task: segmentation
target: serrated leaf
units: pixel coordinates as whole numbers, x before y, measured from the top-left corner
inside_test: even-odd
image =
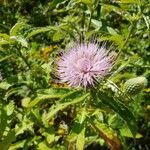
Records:
[[[18,31],[23,27],[24,27],[25,23],[26,22],[19,22],[17,23],[11,28],[10,32],[10,36],[16,36]]]
[[[71,100],[69,102],[59,103],[58,104],[54,105],[50,108],[48,113],[44,113],[42,119],[44,124],[47,125],[48,120],[50,120],[53,116],[57,114],[57,112],[66,108],[70,105],[72,105],[80,102],[86,99],[89,95],[89,93],[85,94],[81,96],[79,93],[78,97],[77,97],[73,99],[72,100],[72,96],[74,96],[74,94],[70,95],[70,97],[66,97]]]
[[[113,98],[110,98],[110,97],[105,94],[107,93],[98,92],[98,97],[102,102],[104,104],[108,106],[122,118],[127,124],[129,128],[133,135],[134,136],[135,136],[137,131],[137,127],[135,118],[130,110],[120,101]]]
[[[116,136],[114,131],[109,127],[107,127],[109,126],[103,123],[98,122],[100,121],[94,120],[94,122],[91,122],[92,126],[98,131],[100,136],[104,139],[108,146],[113,150],[120,150],[121,148],[121,143],[118,137]]]
[[[33,130],[33,124],[35,124],[28,119],[26,118],[28,117],[24,117],[22,120],[22,123],[21,124],[17,124],[15,127],[16,136],[17,135],[24,133],[24,131],[29,130],[33,132],[34,128]]]
[[[28,105],[28,107],[33,107],[41,102],[42,100],[47,99],[54,99],[61,98],[65,95],[70,91],[70,89],[64,88],[52,88],[50,89],[39,90],[38,92],[39,94],[38,93],[38,97],[31,101]]]

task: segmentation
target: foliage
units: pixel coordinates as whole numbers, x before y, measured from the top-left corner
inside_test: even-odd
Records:
[[[146,150],[150,149],[149,141],[150,139],[150,119],[149,115],[150,111],[150,90],[149,86],[150,74],[150,60],[149,62],[150,48],[150,5],[149,0],[72,0],[51,0],[53,1],[43,0],[32,1],[26,0],[5,0],[0,2],[0,94],[0,149],[5,150],[15,150],[19,149],[28,150],[53,150],[58,149],[63,150],[67,150],[109,149],[116,150],[127,149]],[[112,48],[118,55],[111,74],[95,87],[91,89],[71,88],[64,84],[60,84],[56,75],[56,63],[59,58],[62,49],[67,49],[76,42],[82,42],[96,36],[100,41],[107,41],[108,48],[113,44]],[[140,76],[146,77],[149,84],[131,95],[124,91],[124,83],[128,80]]]

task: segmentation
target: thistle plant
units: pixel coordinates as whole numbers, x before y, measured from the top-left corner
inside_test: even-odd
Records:
[[[106,82],[104,82],[107,75],[111,74],[113,65],[115,61],[116,52],[111,52],[110,54],[110,49],[107,49],[105,45],[100,46],[100,42],[83,42],[85,43],[77,44],[71,48],[67,51],[63,53],[59,60],[57,64],[58,68],[57,72],[61,82],[63,83],[67,83],[69,87],[73,87],[77,89],[81,87],[84,89],[90,89],[85,91],[84,90],[84,94],[88,94],[87,98],[85,98],[85,105],[83,105],[84,109],[85,110],[90,108],[93,107],[92,101],[97,108],[101,107],[100,103],[101,104],[108,106],[117,113],[127,122],[128,126],[134,136],[136,132],[136,128],[135,121],[133,114],[125,107],[125,105],[118,100],[114,99],[112,95],[110,94],[111,92],[104,88]],[[113,143],[109,145],[110,141],[118,146],[117,147],[116,149],[120,149],[121,147],[120,141],[112,132],[112,136],[115,138],[113,140],[108,137],[105,137],[106,132],[102,131],[103,125],[101,124],[102,122],[97,120],[95,115],[95,119],[92,119],[92,117],[90,117],[91,113],[85,112],[89,114],[89,118],[91,126],[94,126],[95,129],[98,130],[99,134],[112,149],[114,149]],[[104,124],[105,128],[105,129],[109,130],[106,124]],[[129,113],[129,116],[126,116],[125,113]],[[86,123],[84,122],[85,125],[87,122],[86,120]],[[82,130],[79,132],[83,132],[81,127]],[[101,126],[100,128],[98,127]]]
[[[149,45],[150,11],[149,2],[137,0],[102,0],[73,0],[33,1],[25,0],[23,1],[1,1],[0,32],[0,135],[0,150],[14,150],[18,149],[35,150],[84,150],[109,149],[113,150],[142,149],[150,149],[149,142],[150,133],[149,126],[149,92],[150,94],[149,83],[150,76]],[[90,39],[94,34],[102,37],[97,39],[84,41],[84,39]],[[66,45],[66,43],[73,43],[77,38],[80,41],[68,48],[70,44]],[[63,52],[58,56],[60,48],[64,48]],[[114,47],[109,47],[108,43],[113,43]],[[56,83],[54,79],[59,79],[59,84]],[[97,40],[106,41],[110,42],[102,43]],[[140,137],[142,140],[135,140]],[[140,75],[144,75],[148,78],[143,77]],[[137,124],[139,129],[137,131]]]

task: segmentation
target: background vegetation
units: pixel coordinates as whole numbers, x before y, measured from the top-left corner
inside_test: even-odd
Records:
[[[0,3],[0,150],[53,150],[57,149],[62,150],[84,150],[105,150],[109,149],[116,150],[150,150],[150,90],[149,86],[150,76],[150,0],[50,0],[1,0]],[[118,57],[112,72],[108,79],[100,84],[98,88],[90,92],[86,92],[82,89],[73,89],[64,84],[57,84],[55,74],[55,63],[62,49],[66,49],[75,42],[91,39],[95,35],[101,41],[106,40],[108,45],[113,43]],[[130,88],[131,92],[127,93],[125,87],[125,82],[131,78],[135,78],[135,81]],[[138,76],[142,76],[147,78],[147,82],[141,85]],[[134,88],[140,86],[142,88]]]

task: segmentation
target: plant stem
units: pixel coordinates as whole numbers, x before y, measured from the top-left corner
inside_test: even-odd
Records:
[[[136,23],[137,22],[133,22],[130,29],[126,39],[124,43],[120,49],[118,54],[116,60],[120,57],[121,53],[125,47],[129,40],[135,27]]]
[[[90,29],[91,21],[92,20],[93,10],[91,10],[89,21],[87,29],[87,31]]]
[[[85,12],[83,11],[81,25],[82,30],[81,33],[80,42],[82,43],[84,40],[84,32],[85,20]]]

